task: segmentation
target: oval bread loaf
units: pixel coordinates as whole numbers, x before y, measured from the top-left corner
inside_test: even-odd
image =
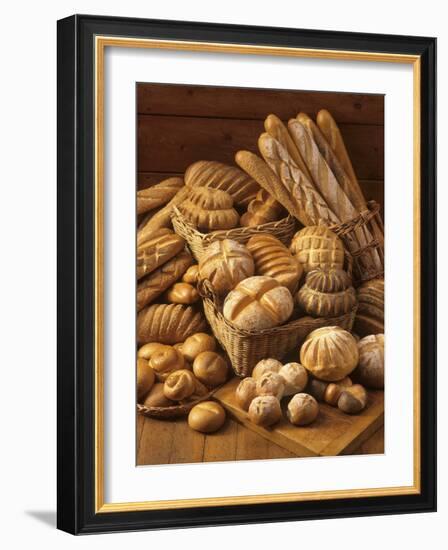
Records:
[[[208,279],[218,295],[224,295],[235,287],[238,283],[254,274],[254,261],[248,249],[243,245],[235,241],[226,238],[225,240],[213,242],[205,251],[199,263],[199,279]]]
[[[179,177],[171,177],[157,184],[145,189],[139,190],[137,193],[137,214],[141,214],[155,209],[168,203],[184,184],[183,179]]]
[[[255,264],[255,274],[271,277],[275,279],[283,286],[287,287],[291,292],[295,291],[303,271],[301,264],[294,258],[286,246],[279,240],[275,237],[267,233],[255,235],[249,239],[246,245],[254,260]]]
[[[190,187],[206,187],[223,190],[231,195],[236,207],[247,207],[250,201],[255,198],[257,193],[260,189],[257,183],[248,175],[237,167],[231,166],[215,161],[198,161],[188,167],[184,177],[186,185]]]
[[[137,280],[153,271],[165,263],[181,251],[184,247],[185,243],[184,239],[167,228],[162,228],[157,231],[141,245],[137,249]]]
[[[139,312],[137,316],[137,339],[139,344],[151,342],[157,342],[165,344],[174,344],[185,341],[190,336],[198,332],[204,332],[208,326],[202,313],[190,306],[186,306],[179,304],[153,304]]]
[[[293,300],[290,291],[273,278],[260,276],[256,276],[243,280],[234,290],[229,293],[224,302],[223,311],[224,317],[239,328],[247,330],[262,330],[281,325],[289,319],[293,310]]]

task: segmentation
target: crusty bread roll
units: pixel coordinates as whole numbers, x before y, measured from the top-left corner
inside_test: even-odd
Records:
[[[193,188],[186,200],[179,205],[178,209],[188,221],[194,225],[199,231],[206,232],[218,230],[223,230],[235,228],[239,222],[239,214],[233,207],[233,200],[231,196],[224,191],[216,189],[203,187]]]
[[[261,377],[257,379],[256,384],[256,391],[258,396],[271,395],[275,396],[279,400],[281,400],[284,394],[285,387],[284,380],[280,375],[274,372],[265,372]]]
[[[242,379],[237,387],[235,393],[235,397],[238,404],[243,410],[248,411],[250,404],[255,397],[257,397],[256,384],[256,379],[249,377]]]
[[[149,362],[150,366],[154,371],[159,382],[166,380],[169,374],[173,372],[184,368],[185,361],[181,352],[170,346],[165,346],[165,347],[155,352],[152,356]]]
[[[343,391],[352,385],[352,381],[350,377],[346,377],[338,382],[329,383],[325,390],[324,397],[323,395],[323,400],[330,405],[337,406],[338,401],[340,396]]]
[[[337,404],[339,409],[348,414],[357,414],[363,410],[366,407],[368,398],[367,393],[364,387],[358,384],[354,384],[343,391],[340,396]]]
[[[256,396],[250,404],[248,412],[249,419],[256,424],[263,427],[268,427],[278,422],[282,418],[282,413],[280,403],[278,399],[272,395]]]
[[[195,287],[188,283],[183,282],[179,282],[174,284],[166,293],[166,297],[167,301],[171,303],[186,304],[193,304],[199,300],[199,295]]]
[[[168,203],[184,184],[183,179],[179,177],[172,177],[167,179],[166,179],[155,185],[137,192],[137,214],[141,214],[155,209]]]
[[[284,395],[289,396],[303,391],[307,385],[308,379],[307,371],[301,364],[294,362],[290,362],[282,366],[278,373],[282,378],[284,382]]]
[[[225,382],[228,376],[229,370],[227,363],[223,357],[214,351],[203,351],[197,355],[193,363],[193,372],[197,379],[208,387],[215,387]]]
[[[311,226],[303,228],[295,234],[291,242],[290,249],[297,259],[302,264],[305,274],[317,268],[328,269],[333,268],[342,269],[344,262],[344,246],[340,238],[327,227],[321,225],[319,226]]]
[[[188,424],[190,428],[203,433],[211,433],[216,431],[221,428],[225,421],[226,415],[222,406],[218,403],[214,401],[203,401],[192,408],[188,416]]]
[[[171,400],[176,401],[181,401],[190,397],[194,392],[196,388],[196,381],[192,372],[185,369],[181,369],[170,373],[166,378],[163,390],[166,397]]]
[[[357,303],[356,292],[352,285],[351,279],[347,273],[340,269],[317,269],[308,273],[304,284],[297,293],[297,301],[302,310],[308,314],[315,317],[334,317],[342,315],[352,310]]]
[[[207,351],[215,351],[216,347],[216,341],[214,337],[208,334],[204,333],[197,333],[187,338],[183,344],[181,350],[185,358],[191,363],[192,363],[200,353]]]
[[[197,264],[190,266],[184,274],[182,278],[182,281],[193,285],[196,285],[198,280],[198,273],[199,269]]]
[[[185,341],[190,336],[198,332],[203,332],[207,327],[205,319],[202,313],[190,306],[186,306],[179,304],[154,304],[140,311],[137,316],[137,339],[140,344],[152,342],[159,342],[165,344],[174,344]]]
[[[238,284],[236,288],[228,294],[224,302],[223,311],[224,317],[237,327],[246,330],[262,330],[281,325],[289,319],[293,310],[293,300],[290,291],[285,287],[280,285],[275,279],[269,277],[255,276],[247,279]]]
[[[179,253],[185,247],[185,242],[183,238],[174,233],[169,228],[162,228],[154,232],[153,236],[149,238],[141,245],[137,248],[137,265],[136,270],[138,279],[152,272]]]
[[[359,355],[357,344],[352,335],[347,331],[337,326],[330,326],[317,329],[313,331],[308,335],[303,344],[300,351],[300,363],[317,378],[326,381],[332,382],[341,380],[352,372],[358,363]]]
[[[188,167],[184,176],[186,185],[190,187],[200,186],[223,190],[230,194],[234,201],[235,206],[239,208],[247,207],[250,201],[254,199],[259,189],[258,184],[249,176],[237,167],[226,165],[219,162],[211,161],[198,161]]]
[[[153,407],[168,407],[174,405],[175,403],[167,398],[164,393],[164,383],[155,383],[154,385],[144,400],[143,405],[150,408]]]
[[[199,278],[209,280],[217,294],[222,296],[234,288],[238,283],[254,274],[254,262],[252,256],[245,246],[235,241],[229,239],[225,239],[221,241],[214,241],[205,251],[199,263]]]
[[[286,216],[286,212],[282,205],[264,189],[260,189],[255,199],[250,202],[246,213],[241,216],[240,222],[241,226],[256,226],[276,221]]]
[[[310,424],[317,418],[319,411],[319,406],[315,398],[308,394],[304,393],[299,393],[294,396],[288,404],[287,413],[288,420],[293,424],[297,426],[304,426]]]
[[[137,356],[139,358],[143,358],[149,361],[153,353],[160,350],[160,349],[165,347],[165,344],[163,344],[156,342],[152,342],[142,346],[138,349]]]
[[[281,362],[276,359],[272,358],[266,358],[259,361],[255,366],[252,372],[252,377],[257,381],[261,376],[267,372],[273,372],[278,373],[283,366]]]
[[[143,398],[151,389],[154,384],[155,380],[155,374],[153,369],[149,365],[147,360],[141,357],[137,357],[137,396],[139,400]]]
[[[384,334],[368,335],[358,342],[359,358],[359,363],[353,374],[355,380],[364,386],[374,389],[382,389],[384,386]]]
[[[298,283],[303,271],[301,264],[292,255],[286,246],[279,240],[275,237],[267,233],[263,233],[252,236],[249,240],[246,245],[254,260],[255,264],[255,274],[262,275],[274,278],[283,286],[287,287],[292,294],[296,290]]]
[[[181,251],[177,255],[160,267],[139,281],[137,288],[137,312],[152,302],[161,294],[182,276],[193,261],[192,257],[187,251]]]

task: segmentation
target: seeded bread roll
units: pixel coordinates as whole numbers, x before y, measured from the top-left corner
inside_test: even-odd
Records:
[[[235,241],[226,238],[225,240],[213,242],[205,251],[199,263],[199,278],[209,280],[218,295],[224,295],[234,288],[238,283],[254,274],[254,262],[252,256],[245,246]]]
[[[137,252],[137,279],[141,279],[144,276],[152,272],[182,251],[185,245],[185,241],[179,236],[167,228],[162,228],[154,232],[152,238],[148,238],[143,244],[138,247]]]
[[[290,247],[292,253],[302,265],[305,273],[307,273],[318,268],[327,269],[331,268],[342,269],[344,264],[344,246],[340,238],[327,227],[322,225],[306,227],[296,233],[293,238]]]
[[[259,189],[258,184],[249,176],[237,167],[226,165],[219,162],[211,161],[198,161],[188,167],[185,173],[185,182],[188,187],[206,187],[223,190],[230,194],[234,201],[235,206],[239,208],[246,208],[251,200],[254,199]]]
[[[206,330],[207,325],[204,317],[202,313],[190,306],[186,306],[178,304],[154,304],[140,311],[137,316],[137,339],[140,345],[151,342],[157,342],[165,344],[174,344],[185,341],[190,335]]]
[[[185,218],[193,224],[199,231],[206,232],[218,230],[223,230],[235,228],[239,222],[239,216],[237,212],[233,207],[233,198],[225,191],[204,187],[193,188],[187,199],[178,206],[179,211],[183,214]]]
[[[269,277],[255,276],[244,280],[231,292],[227,296],[224,302],[223,311],[224,317],[241,329],[250,330],[262,330],[281,325],[289,319],[293,310],[293,301],[291,293],[286,287],[282,286],[274,279]]]
[[[317,269],[308,273],[304,284],[297,293],[297,301],[300,306],[306,313],[315,317],[334,317],[342,315],[352,310],[357,303],[356,292],[351,283],[351,279],[347,273],[340,269]]]
[[[180,279],[187,269],[193,262],[191,255],[187,251],[182,251],[166,263],[148,275],[139,282],[137,286],[137,310],[139,311],[144,307],[152,302],[169,287],[179,279]]]
[[[249,239],[246,245],[254,260],[255,264],[255,274],[271,277],[275,279],[283,286],[287,287],[292,293],[296,290],[298,283],[303,271],[301,264],[294,258],[286,246],[279,240],[275,237],[267,233],[255,235]]]
[[[177,177],[173,177],[162,181],[161,182],[146,189],[141,190],[137,192],[137,214],[141,214],[155,209],[168,203],[184,184],[182,178]]]

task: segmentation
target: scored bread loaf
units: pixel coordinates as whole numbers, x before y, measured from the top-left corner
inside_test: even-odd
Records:
[[[137,316],[137,340],[139,345],[151,342],[155,342],[172,345],[177,343],[184,342],[187,338],[193,334],[206,331],[207,327],[205,319],[202,313],[191,306],[187,306],[179,304],[153,304],[140,311]]]
[[[137,311],[139,311],[144,307],[153,301],[181,277],[193,262],[191,255],[187,251],[182,251],[163,265],[139,281],[137,288]]]
[[[228,294],[223,304],[223,316],[238,328],[250,331],[268,329],[282,324],[288,320],[293,310],[293,300],[290,291],[273,278],[261,276],[256,276],[245,279],[237,285],[235,289]]]
[[[238,224],[239,220],[239,216],[237,212],[233,207],[233,200],[230,194],[222,190],[204,187],[198,187],[191,190],[187,199],[178,206],[179,211],[198,229],[205,232],[217,230],[222,230],[235,228]]]
[[[168,203],[175,195],[184,184],[182,178],[178,177],[173,177],[162,181],[155,185],[137,192],[137,214],[142,214],[164,205]]]
[[[180,252],[184,248],[185,242],[182,238],[167,228],[161,228],[153,233],[152,238],[148,238],[144,243],[137,248],[137,265],[136,270],[138,279],[152,272]]]
[[[340,238],[328,228],[322,225],[306,227],[297,232],[293,238],[290,247],[292,254],[296,256],[298,261],[302,264],[305,274],[317,268],[327,269],[334,268],[342,268],[344,264],[344,247]]]
[[[260,189],[255,199],[250,202],[246,213],[242,215],[240,220],[241,226],[256,226],[279,220],[285,216],[285,211],[282,205],[264,189]]]
[[[237,167],[231,166],[215,161],[198,161],[188,167],[185,173],[184,177],[186,185],[190,187],[208,187],[218,189],[225,191],[231,195],[234,201],[235,207],[247,207],[250,201],[255,198],[259,188],[258,184],[248,175]]]
[[[253,275],[255,267],[253,258],[248,250],[244,245],[230,239],[225,239],[221,241],[214,241],[205,251],[199,263],[199,279],[203,280],[205,279],[209,280],[217,294],[222,296],[231,290],[242,280]]]
[[[286,287],[293,293],[297,286],[303,271],[301,264],[294,258],[286,246],[274,236],[266,233],[252,236],[249,240],[246,245],[254,260],[255,264],[255,274],[271,277],[275,279],[282,285]]]
[[[384,279],[377,278],[366,282],[357,289],[358,307],[353,329],[361,336],[384,333]]]

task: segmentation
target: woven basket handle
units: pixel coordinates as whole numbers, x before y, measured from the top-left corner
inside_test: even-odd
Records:
[[[197,289],[201,297],[202,298],[208,300],[218,309],[220,302],[211,283],[208,279],[199,279],[197,283]]]

